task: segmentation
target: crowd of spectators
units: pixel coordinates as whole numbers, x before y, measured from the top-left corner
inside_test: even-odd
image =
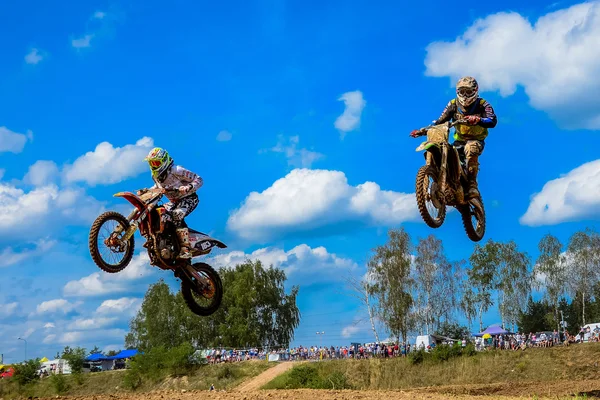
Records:
[[[258,349],[213,349],[207,351],[207,359],[209,363],[236,362],[251,360],[263,360],[267,358],[280,361],[309,361],[343,359],[356,359],[406,357],[412,351],[423,349],[424,345],[418,347],[409,343],[368,343],[363,345],[355,344],[347,346],[318,346],[271,349],[267,351]],[[583,329],[576,335],[572,335],[567,332],[563,333],[556,331],[521,333],[493,336],[489,338],[480,337],[460,340],[460,344],[463,348],[469,343],[473,343],[477,351],[484,351],[492,349],[503,350],[524,350],[528,348],[540,347],[544,348],[587,341],[600,342],[600,326],[593,329]],[[425,349],[430,351],[436,344],[432,344]],[[454,342],[439,342],[445,344],[451,344]]]

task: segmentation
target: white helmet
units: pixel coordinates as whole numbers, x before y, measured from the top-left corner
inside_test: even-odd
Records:
[[[473,104],[478,97],[478,84],[475,78],[468,76],[460,79],[459,80],[456,86],[457,100],[460,106],[464,108],[468,107]]]

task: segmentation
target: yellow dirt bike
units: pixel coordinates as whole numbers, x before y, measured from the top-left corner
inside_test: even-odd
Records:
[[[460,124],[468,124],[462,120],[429,126],[420,131],[428,137],[426,141],[416,148],[416,152],[425,150],[426,165],[419,168],[416,179],[416,197],[419,211],[425,223],[432,228],[438,228],[443,224],[446,214],[446,206],[454,206],[461,215],[465,231],[472,241],[477,242],[483,239],[485,232],[485,212],[481,195],[474,198],[467,198],[468,188],[467,168],[465,163],[464,148],[449,143],[449,133],[451,128]]]

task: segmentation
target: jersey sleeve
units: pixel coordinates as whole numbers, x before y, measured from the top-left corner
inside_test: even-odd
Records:
[[[191,171],[184,168],[178,165],[175,172],[182,181],[186,182],[192,186],[190,192],[194,192],[200,188],[203,184],[203,179],[198,175]]]
[[[440,116],[438,119],[432,122],[436,125],[441,124],[447,122],[451,120],[453,115],[455,111],[455,104],[451,99],[445,107]]]
[[[494,128],[497,124],[497,117],[493,108],[490,103],[485,100],[484,100],[482,104],[482,106],[485,112],[485,117],[481,118],[479,125],[486,128]]]

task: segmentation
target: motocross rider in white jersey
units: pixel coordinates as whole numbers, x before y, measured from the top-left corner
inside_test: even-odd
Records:
[[[160,188],[165,189],[165,195],[170,201],[164,205],[168,213],[164,216],[172,218],[180,245],[181,250],[178,256],[179,259],[191,259],[192,257],[190,250],[189,233],[188,228],[183,226],[184,218],[190,214],[197,206],[199,202],[198,196],[196,192],[203,184],[203,179],[198,175],[178,165],[174,165],[174,162],[166,150],[157,147],[152,149],[144,160],[148,162],[152,173],[152,178],[155,183],[150,189]],[[147,190],[137,192],[140,194]]]

